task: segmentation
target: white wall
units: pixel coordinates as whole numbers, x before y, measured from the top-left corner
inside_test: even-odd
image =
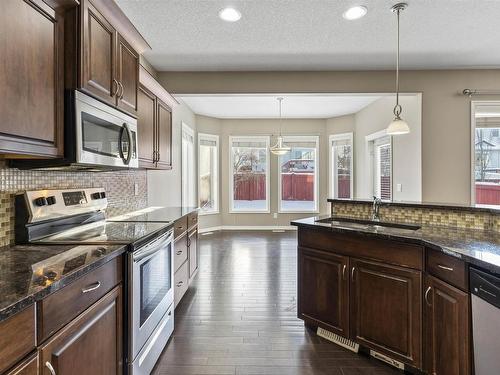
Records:
[[[403,109],[402,118],[409,124],[411,132],[405,135],[393,136],[392,140],[393,150],[393,179],[392,183],[393,195],[393,201],[422,201],[422,171],[421,134],[422,130],[421,123],[421,94],[410,96],[404,96],[399,99]],[[370,166],[368,162],[365,136],[385,129],[392,120],[394,116],[392,112],[396,99],[392,96],[386,96],[374,102],[354,115],[354,142],[355,158],[354,162],[355,176],[355,182],[354,193],[356,198],[364,198],[371,199],[372,195],[371,187],[372,185],[369,170]],[[402,184],[402,192],[396,191],[397,184]]]
[[[182,121],[196,131],[196,119],[195,115],[187,105],[181,101],[180,105],[173,108],[172,115],[172,162],[173,166],[172,170],[160,171],[148,170],[147,174],[148,196],[148,204],[151,206],[181,206],[181,127]]]

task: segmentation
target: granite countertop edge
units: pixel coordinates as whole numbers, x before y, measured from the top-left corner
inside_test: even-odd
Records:
[[[402,242],[420,245],[439,251],[443,253],[463,260],[472,265],[485,269],[500,276],[500,263],[494,263],[475,257],[468,253],[467,245],[460,246],[447,246],[438,239],[425,238],[420,232],[415,235],[409,235],[402,233],[376,232],[372,230],[366,230],[359,228],[347,228],[343,226],[339,226],[323,223],[318,223],[315,221],[332,217],[329,215],[318,216],[295,220],[291,222],[292,226],[313,228],[313,229],[346,234],[354,234],[373,238],[374,237],[390,240],[396,240]],[[500,249],[500,245],[492,242],[491,245],[496,246]],[[457,228],[447,228],[451,231]],[[445,226],[440,229],[446,229]]]
[[[83,276],[105,264],[126,252],[128,245],[124,245],[117,248],[117,249],[103,257],[98,259],[93,262],[82,267],[69,274],[65,275],[59,280],[40,290],[26,296],[16,301],[11,304],[0,309],[0,322],[7,319],[13,315],[21,311],[35,303],[41,300],[45,297],[57,291],[70,284],[77,279]]]

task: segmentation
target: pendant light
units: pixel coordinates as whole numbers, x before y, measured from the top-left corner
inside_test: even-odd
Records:
[[[396,71],[396,104],[393,110],[395,117],[389,125],[386,130],[388,135],[398,135],[410,133],[410,129],[407,123],[401,118],[402,108],[399,102],[399,71],[400,49],[400,12],[406,9],[408,5],[407,3],[398,3],[391,8],[392,12],[397,13],[397,48]]]
[[[279,103],[279,125],[280,129],[276,144],[270,148],[271,153],[272,153],[279,156],[284,155],[291,151],[291,147],[287,146],[283,143],[283,138],[281,133],[282,127],[282,103],[283,99],[284,98],[281,97],[277,98],[277,99]]]

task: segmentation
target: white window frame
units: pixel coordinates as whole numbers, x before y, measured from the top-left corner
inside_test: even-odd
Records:
[[[335,197],[335,184],[334,180],[335,178],[336,168],[334,160],[334,154],[332,148],[332,143],[335,141],[347,140],[350,142],[351,150],[350,173],[351,171],[350,190],[351,195],[349,199],[354,199],[354,158],[355,154],[354,149],[354,136],[353,132],[348,132],[346,133],[333,134],[329,136],[329,193],[332,199]]]
[[[195,133],[193,129],[188,125],[182,121],[181,132],[181,200],[183,206],[190,206],[192,202],[189,202],[189,190],[192,189],[193,199],[193,205],[197,206],[197,191],[195,184],[197,180],[196,176],[197,176],[196,156],[195,143],[196,145]],[[183,142],[182,138],[184,133],[186,133],[193,138],[193,145],[192,143],[193,153],[192,157],[193,159],[193,171],[184,171],[184,160],[182,160],[183,156]],[[190,173],[192,180],[192,187],[186,186],[185,173]]]
[[[216,214],[220,213],[219,204],[219,158],[220,150],[219,137],[218,135],[203,133],[198,133],[198,205],[200,206],[199,215],[207,215]],[[213,167],[214,174],[212,184],[213,182],[212,190],[214,193],[214,208],[210,210],[203,210],[200,205],[200,189],[201,185],[200,164],[201,156],[200,149],[202,140],[206,140],[215,142],[215,164]]]
[[[385,129],[365,136],[365,146],[366,164],[368,167],[368,180],[370,184],[370,190],[372,195],[374,195],[375,186],[374,181],[375,177],[374,172],[374,159],[375,157],[373,147],[373,143],[379,139],[388,137],[391,147],[391,164],[390,168],[391,178],[391,195],[389,200],[392,201],[394,192],[394,177],[393,170],[394,150],[393,137],[387,134],[387,132]]]
[[[229,151],[229,213],[241,214],[254,213],[270,213],[270,172],[271,174],[270,165],[270,155],[269,151],[270,143],[270,136],[237,135],[239,136],[229,136],[228,153]],[[245,140],[265,142],[266,146],[266,209],[250,210],[246,210],[234,209],[234,172],[233,168],[234,162],[232,149],[233,147],[233,142],[239,140]]]
[[[314,179],[314,210],[282,210],[282,193],[281,170],[280,160],[278,157],[278,213],[288,214],[292,213],[319,213],[319,206],[318,202],[319,196],[319,165],[320,147],[319,136],[315,135],[288,135],[290,136],[283,135],[283,140],[284,144],[288,143],[286,142],[303,141],[307,139],[316,142],[315,153],[315,161],[314,166],[315,170]]]
[[[500,106],[500,101],[496,100],[489,101],[471,101],[471,131],[470,148],[471,152],[470,159],[470,181],[471,195],[470,193],[471,201],[471,205],[476,206],[476,197],[475,192],[476,188],[475,183],[475,140],[476,120],[475,115],[477,107],[492,106],[496,107]]]

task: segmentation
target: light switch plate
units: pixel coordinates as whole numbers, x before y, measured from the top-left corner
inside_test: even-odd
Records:
[[[402,192],[402,184],[399,183],[395,186],[397,186],[397,192]]]
[[[136,182],[134,185],[134,195],[137,196],[139,195],[139,186]]]

